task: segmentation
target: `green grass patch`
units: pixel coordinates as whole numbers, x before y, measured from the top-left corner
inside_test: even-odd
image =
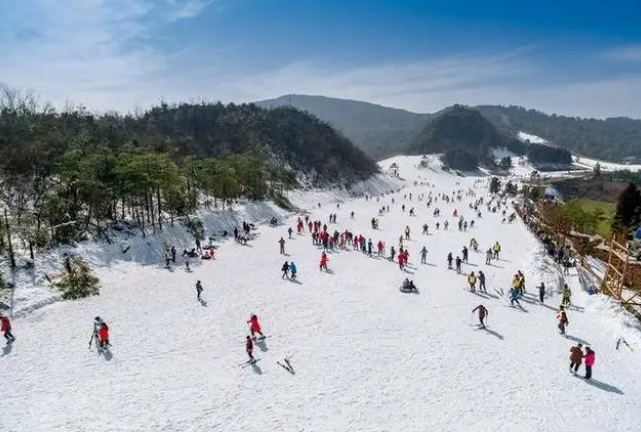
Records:
[[[611,225],[615,212],[615,204],[610,202],[585,199],[578,199],[577,202],[584,211],[592,213],[599,208],[603,213],[603,220],[598,225],[596,234],[600,235],[607,239],[611,234]]]

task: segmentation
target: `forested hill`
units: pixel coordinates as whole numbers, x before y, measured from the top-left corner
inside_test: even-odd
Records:
[[[583,156],[614,161],[620,161],[626,158],[641,158],[641,121],[627,118],[612,118],[604,120],[565,117],[514,106],[488,106],[470,107],[476,109],[497,128],[502,135],[508,138],[515,138],[518,132],[524,132],[545,138],[552,144]],[[410,144],[414,142],[425,126],[436,117],[436,114],[419,114],[369,103],[317,96],[291,95],[272,100],[257,102],[262,106],[269,107],[289,105],[305,110],[330,123],[344,134],[355,144],[374,159],[404,152]]]
[[[270,199],[287,206],[286,191],[297,186],[297,173],[317,186],[340,183],[346,186],[378,171],[375,162],[327,124],[308,114],[289,108],[266,110],[253,105],[202,104],[198,105],[158,106],[139,116],[123,116],[114,113],[96,116],[81,110],[58,113],[36,108],[34,104],[0,98],[0,201],[9,211],[13,235],[19,235],[25,244],[38,248],[54,243],[80,240],[91,225],[97,228],[110,226],[122,219],[133,219],[140,228],[150,224],[159,227],[177,217],[190,215],[204,203],[233,198]],[[4,228],[0,223],[0,251],[4,246]]]
[[[246,153],[268,163],[268,165],[288,166],[296,170],[316,173],[319,180],[334,181],[363,179],[377,171],[375,163],[347,139],[324,122],[308,114],[289,108],[266,110],[253,105],[226,105],[218,104],[184,104],[173,106],[163,105],[156,107],[137,117],[123,116],[113,113],[97,116],[81,111],[57,113],[43,112],[28,112],[23,109],[5,109],[0,112],[0,156],[5,170],[27,173],[35,171],[57,171],[70,151],[89,156],[96,148],[101,147],[118,154],[134,151],[151,150],[168,154],[179,166],[186,156],[223,158]]]
[[[478,106],[477,109],[501,131],[513,134],[519,131],[523,131],[546,139],[555,145],[581,155],[594,158],[613,161],[620,161],[626,158],[641,159],[641,120],[637,120],[623,117],[602,120],[550,115],[535,110],[514,106]]]
[[[397,154],[407,147],[425,125],[430,116],[429,114],[417,114],[404,110],[391,108],[364,102],[318,96],[298,95],[288,95],[274,99],[256,102],[260,107],[271,108],[286,106],[291,106],[310,113],[329,123],[344,134],[357,146],[368,154],[371,158],[380,159]]]

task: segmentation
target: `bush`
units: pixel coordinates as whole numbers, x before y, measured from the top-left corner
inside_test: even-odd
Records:
[[[197,218],[192,218],[186,217],[188,218],[183,219],[182,224],[186,228],[188,232],[194,236],[194,238],[200,239],[204,239],[204,229],[203,224],[201,220]]]
[[[91,269],[81,256],[67,256],[64,263],[67,273],[60,280],[54,283],[54,287],[62,291],[64,299],[77,299],[99,294],[99,279],[93,275]]]
[[[295,210],[295,206],[284,196],[280,194],[275,194],[273,198],[273,202],[280,208],[287,210]]]

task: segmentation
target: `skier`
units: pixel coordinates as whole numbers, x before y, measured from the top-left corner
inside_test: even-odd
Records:
[[[168,249],[165,249],[163,254],[163,258],[165,262],[165,267],[168,268],[170,267],[171,259],[170,253]]]
[[[190,259],[189,252],[185,249],[183,252],[182,257],[186,267],[186,270],[189,271],[190,269]]]
[[[494,246],[493,249],[493,258],[498,260],[501,249],[500,243],[497,241]]]
[[[493,256],[492,249],[488,249],[486,252],[486,265],[491,265],[491,261]]]
[[[453,257],[451,252],[449,253],[448,253],[447,257],[448,269],[452,269],[452,265]]]
[[[571,362],[569,367],[571,371],[573,371],[575,375],[578,371],[579,367],[581,366],[584,355],[582,349],[582,345],[583,344],[579,343],[570,349],[570,360]]]
[[[0,331],[2,331],[4,337],[7,341],[7,345],[11,345],[15,340],[15,338],[11,332],[12,328],[9,318],[0,314]]]
[[[201,294],[203,290],[203,288],[200,280],[198,280],[195,285],[197,292],[197,300],[200,301],[201,301]]]
[[[460,274],[462,270],[461,269],[461,265],[462,261],[460,257],[457,256],[455,260],[456,270],[457,274]]]
[[[285,241],[283,237],[281,237],[279,241],[278,241],[280,249],[280,254],[285,254],[285,250],[284,247]]]
[[[422,228],[423,228],[422,234],[427,235],[425,234],[429,234],[429,229],[428,224],[424,224]]]
[[[327,255],[324,251],[321,256],[320,263],[319,267],[321,271],[324,269],[327,271],[328,269],[327,267],[328,259]]]
[[[292,281],[296,280],[297,270],[297,268],[294,262],[292,262],[289,264],[290,278]]]
[[[590,347],[586,347],[585,362],[585,379],[590,380],[592,375],[592,368],[595,362],[595,353]]]
[[[98,337],[99,347],[101,348],[105,348],[105,349],[109,346],[111,346],[109,339],[109,329],[106,323],[102,322],[98,331]]]
[[[565,330],[567,325],[569,325],[569,321],[566,314],[565,310],[562,309],[557,316],[557,319],[559,323],[558,328],[560,332],[560,334],[565,335]]]
[[[489,314],[488,310],[482,305],[479,305],[471,311],[473,313],[478,310],[478,315],[481,329],[485,329],[485,324],[484,322],[486,318]]]
[[[288,232],[289,239],[291,239],[292,238],[293,230],[291,226],[289,227],[287,232]]]
[[[427,250],[425,246],[421,249],[420,253],[421,257],[421,262],[422,264],[426,264],[427,263],[426,258],[427,254]]]
[[[474,272],[473,271],[469,274],[468,278],[468,282],[470,287],[470,291],[473,292],[477,291],[476,290],[476,282],[477,278]]]
[[[253,342],[250,336],[248,336],[250,335],[246,336],[246,342],[245,344],[246,352],[249,357],[248,363],[252,363],[256,361],[255,360],[253,356]]]
[[[523,297],[525,293],[525,278],[523,273],[519,270],[518,269],[517,274],[519,282],[519,289],[521,297]]]
[[[542,304],[544,303],[545,293],[545,286],[543,282],[539,286],[538,288],[539,292],[539,299]]]
[[[485,274],[481,271],[478,272],[479,286],[479,291],[485,293],[487,292],[485,283],[486,279]]]
[[[561,304],[567,306],[565,307],[569,307],[571,303],[571,294],[572,294],[570,289],[566,283],[563,288],[562,295],[562,302]]]
[[[462,250],[463,259],[463,262],[468,263],[468,256],[469,252],[466,246],[464,246]]]
[[[93,341],[96,340],[96,346],[99,346],[99,333],[101,326],[104,322],[98,315],[94,319],[93,326],[93,330],[91,338],[90,337],[89,348],[90,348]]]
[[[261,336],[261,339],[264,339],[265,337],[261,330],[261,327],[258,320],[257,316],[254,314],[252,314],[247,322],[250,326],[250,332],[253,339],[256,340],[254,336],[256,332],[257,333]]]
[[[290,269],[290,266],[288,262],[286,260],[285,263],[282,265],[281,270],[283,272],[282,277],[282,279],[289,278],[288,273]]]
[[[510,291],[510,298],[511,306],[514,306],[515,302],[521,309],[522,307],[518,299],[519,299],[519,292],[517,288],[513,287],[512,287]]]

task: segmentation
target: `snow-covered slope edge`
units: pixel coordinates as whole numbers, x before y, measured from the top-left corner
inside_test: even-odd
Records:
[[[7,278],[15,284],[16,288],[11,299],[9,290],[5,290],[5,294],[0,300],[14,305],[13,316],[21,316],[40,307],[48,305],[60,299],[60,294],[52,289],[46,277],[58,274],[63,270],[62,262],[64,254],[80,254],[94,267],[112,267],[121,262],[129,262],[144,265],[161,265],[163,251],[166,246],[175,246],[178,251],[195,248],[195,239],[180,221],[176,221],[173,226],[165,224],[162,231],[147,229],[144,239],[139,229],[126,230],[111,237],[112,244],[102,240],[81,243],[75,247],[68,246],[37,254],[34,269],[19,269],[12,278],[6,262],[2,269]],[[295,213],[283,209],[268,201],[247,201],[241,200],[229,209],[202,210],[193,216],[202,222],[205,233],[204,245],[208,243],[208,238],[213,237],[216,245],[233,239],[233,235],[224,239],[221,235],[225,231],[231,233],[236,226],[240,229],[243,221],[258,225],[267,224],[274,215],[281,221]],[[381,174],[377,174],[366,180],[355,184],[348,190],[343,188],[325,189],[296,190],[289,192],[288,199],[296,207],[302,210],[307,210],[320,204],[339,203],[361,194],[378,195],[394,191],[402,185],[403,181]],[[23,261],[28,255],[28,251],[17,251],[18,261]]]

